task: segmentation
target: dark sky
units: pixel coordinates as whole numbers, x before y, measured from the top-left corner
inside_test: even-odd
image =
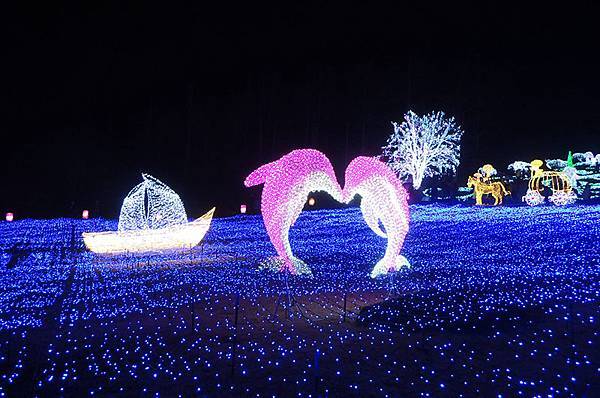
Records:
[[[589,6],[529,7],[504,3],[464,6],[453,2],[442,7],[431,2],[392,9],[353,8],[347,3],[310,8],[297,1],[294,6],[259,9],[255,1],[243,9],[229,2],[220,7],[200,5],[192,9],[149,8],[141,2],[131,5],[84,2],[79,6],[50,4],[2,13],[5,40],[0,127],[2,138],[0,211],[14,210],[21,217],[74,216],[85,207],[100,215],[115,217],[128,190],[140,181],[142,170],[163,180],[181,195],[191,217],[216,204],[222,216],[236,211],[241,202],[255,203],[259,189],[245,189],[241,182],[252,169],[299,147],[319,148],[329,156],[341,180],[346,164],[356,155],[376,155],[391,131],[390,120],[399,120],[410,108],[420,114],[439,109],[455,117],[465,130],[460,179],[487,161],[503,170],[510,161],[566,156],[568,150],[600,152],[600,107],[598,10]]]

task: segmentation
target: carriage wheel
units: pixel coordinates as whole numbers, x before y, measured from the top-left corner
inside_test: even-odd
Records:
[[[536,206],[543,203],[544,202],[544,198],[537,190],[533,190],[529,189],[528,190],[525,196],[523,196],[522,200],[526,202],[529,206]]]

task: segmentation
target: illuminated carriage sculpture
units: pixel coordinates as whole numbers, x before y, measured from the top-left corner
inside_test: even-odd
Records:
[[[566,173],[555,171],[544,171],[541,167],[544,163],[540,160],[535,160],[531,162],[531,177],[528,186],[527,194],[521,199],[531,206],[535,206],[543,203],[545,199],[541,192],[548,186],[552,191],[552,195],[547,199],[556,205],[564,205],[574,203],[576,198],[573,188]]]

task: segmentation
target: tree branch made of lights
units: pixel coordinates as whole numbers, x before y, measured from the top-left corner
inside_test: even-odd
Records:
[[[343,190],[338,183],[331,163],[323,153],[312,149],[302,149],[293,151],[274,162],[261,166],[250,174],[244,182],[246,187],[264,184],[261,201],[261,210],[266,230],[279,256],[264,261],[260,267],[298,274],[311,274],[310,269],[304,262],[293,255],[289,241],[289,230],[297,219],[310,192],[324,191],[340,202],[349,202],[357,195],[361,195],[361,208],[363,216],[369,227],[379,235],[388,238],[388,244],[384,258],[379,261],[371,273],[372,278],[397,269],[404,265],[408,265],[408,261],[398,254],[408,231],[409,213],[407,201],[407,194],[398,178],[388,166],[374,158],[358,157],[351,162],[345,173],[346,185]],[[386,232],[379,227],[380,220]]]

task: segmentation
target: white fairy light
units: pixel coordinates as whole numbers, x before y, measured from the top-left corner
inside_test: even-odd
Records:
[[[522,198],[522,200],[528,204],[530,206],[536,206],[541,204],[544,203],[545,199],[543,195],[539,192],[536,190],[527,189],[529,190],[526,193]]]
[[[552,195],[548,197],[548,200],[554,204],[560,206],[571,204],[575,203],[576,199],[576,195],[573,192],[555,191]]]
[[[566,166],[562,171],[566,176],[568,179],[571,186],[575,189],[577,189],[578,183],[579,178],[580,180],[580,176],[579,176],[576,168],[572,166]]]
[[[529,162],[521,161],[515,161],[507,166],[507,170],[511,172],[515,175],[519,175],[523,177],[526,177],[529,173],[530,169],[530,165],[531,166]]]

